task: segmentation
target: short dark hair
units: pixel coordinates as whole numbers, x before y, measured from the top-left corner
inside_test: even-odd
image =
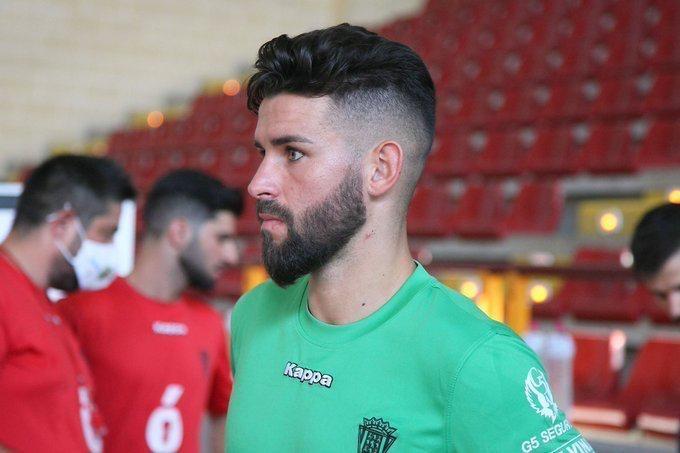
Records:
[[[20,231],[27,231],[44,223],[48,215],[69,206],[76,212],[85,229],[94,217],[106,213],[108,202],[119,202],[135,198],[136,191],[125,171],[110,158],[66,154],[50,158],[34,169],[25,182],[23,191],[18,201],[13,229]]]
[[[329,96],[347,117],[352,128],[362,128],[369,131],[391,121],[391,130],[407,136],[413,149],[408,155],[411,162],[408,178],[414,188],[432,144],[435,128],[435,87],[423,60],[407,46],[389,40],[363,28],[344,23],[339,25],[294,36],[280,35],[260,47],[255,65],[256,72],[248,82],[248,108],[257,114],[263,99],[283,93],[312,97]],[[375,112],[373,119],[369,116],[371,112]]]
[[[656,207],[645,214],[636,227],[631,244],[631,250],[634,259],[633,270],[637,277],[641,279],[647,279],[653,277],[663,266],[668,259],[680,250],[680,204],[667,203]]]
[[[227,187],[219,180],[200,171],[188,169],[183,169],[170,172],[159,179],[153,186],[148,195],[143,211],[143,216],[145,227],[145,236],[158,237],[163,234],[171,221],[178,217],[184,217],[195,224],[200,224],[213,217],[219,211],[231,211],[235,216],[239,216],[243,210],[243,198],[241,192],[233,188]]]

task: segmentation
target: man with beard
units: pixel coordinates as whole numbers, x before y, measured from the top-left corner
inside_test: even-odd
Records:
[[[81,245],[87,240],[110,242],[117,225],[122,200],[134,198],[135,191],[124,171],[111,160],[93,157],[65,155],[49,159],[35,169],[25,183],[23,192],[19,199],[12,228],[0,251],[0,451],[35,451],[68,452],[101,451],[100,428],[96,422],[95,409],[91,399],[92,379],[76,340],[45,295],[48,287],[69,291],[76,289],[78,283],[74,266],[80,255]],[[91,229],[96,237],[84,234]]]
[[[205,303],[184,295],[186,289],[210,290],[225,267],[237,264],[238,253],[234,235],[237,215],[243,210],[241,194],[209,176],[193,170],[177,170],[161,178],[150,191],[143,210],[145,229],[133,272],[127,279],[117,278],[106,290],[78,293],[63,303],[63,312],[72,325],[83,347],[84,354],[91,367],[96,387],[96,400],[108,429],[103,448],[109,452],[151,451],[158,452],[199,452],[201,418],[207,409],[211,419],[211,442],[215,451],[223,451],[225,415],[232,385],[226,349],[226,339],[222,317]]]
[[[242,297],[232,315],[232,362],[235,380],[228,418],[228,452],[272,452],[557,451],[568,446],[583,451],[593,451],[554,403],[543,367],[527,345],[507,327],[488,318],[472,302],[440,283],[409,255],[406,230],[406,211],[433,141],[435,116],[434,85],[422,60],[408,48],[361,28],[345,24],[292,37],[282,35],[261,46],[248,89],[248,107],[259,116],[254,142],[263,159],[248,188],[256,200],[263,238],[263,260],[272,279]]]
[[[639,280],[643,282],[668,314],[673,321],[680,321],[680,204],[667,203],[656,207],[645,214],[635,229],[631,244],[631,249],[634,259],[633,269]]]

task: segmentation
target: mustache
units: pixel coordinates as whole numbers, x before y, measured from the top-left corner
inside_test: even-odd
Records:
[[[256,211],[259,220],[259,215],[264,214],[270,215],[279,218],[288,224],[292,223],[293,216],[290,210],[285,207],[276,201],[267,199],[258,199],[256,202]]]

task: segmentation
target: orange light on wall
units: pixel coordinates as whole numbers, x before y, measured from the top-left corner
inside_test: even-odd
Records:
[[[225,81],[222,87],[222,90],[225,95],[230,96],[234,96],[238,94],[240,90],[241,86],[240,82],[239,81],[234,79],[230,79],[230,80]]]
[[[151,128],[157,128],[159,127],[163,124],[164,120],[164,116],[162,112],[158,111],[151,111],[147,116],[147,125]]]
[[[680,188],[675,188],[671,190],[670,190],[668,194],[667,198],[670,203],[676,204],[680,204]]]
[[[479,295],[480,291],[480,286],[478,282],[471,280],[466,280],[461,283],[460,288],[460,292],[466,297],[473,300]]]
[[[620,231],[623,225],[623,217],[620,211],[614,209],[603,212],[598,219],[598,227],[602,233],[607,234],[612,234],[616,233]]]
[[[535,282],[530,285],[529,292],[529,297],[532,302],[538,304],[545,303],[551,296],[551,289],[546,283],[540,282]]]

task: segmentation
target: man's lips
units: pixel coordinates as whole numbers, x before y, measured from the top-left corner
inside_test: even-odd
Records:
[[[282,219],[273,215],[265,213],[259,213],[258,216],[261,222],[270,221],[282,221]]]

